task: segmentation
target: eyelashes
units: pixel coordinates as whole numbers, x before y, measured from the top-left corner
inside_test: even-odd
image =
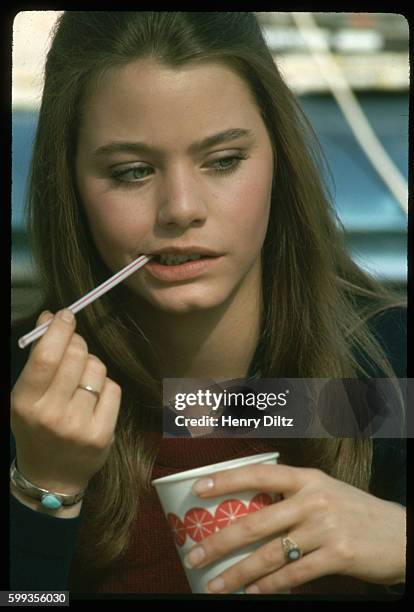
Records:
[[[150,175],[142,175],[141,172],[150,170],[150,168],[145,166],[133,167],[118,171],[112,173],[111,178],[118,182],[123,183],[132,183],[136,182],[141,181]]]
[[[124,187],[129,188],[141,183],[152,174],[152,168],[149,166],[131,166],[131,167],[116,171],[113,172],[110,177],[116,187]],[[243,161],[247,159],[247,155],[240,153],[240,154],[228,156],[215,160],[208,165],[216,175],[223,175],[225,176],[237,171]]]

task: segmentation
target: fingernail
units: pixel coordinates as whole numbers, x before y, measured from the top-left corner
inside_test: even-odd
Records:
[[[215,578],[215,579],[208,583],[207,587],[209,591],[215,592],[219,592],[223,590],[225,587],[225,583],[223,578],[219,577]]]
[[[60,310],[58,314],[60,318],[69,323],[72,323],[74,319],[74,316],[72,312],[68,309]]]
[[[250,594],[256,594],[260,593],[260,590],[258,586],[256,585],[251,585],[245,588],[245,593]]]
[[[212,478],[205,478],[199,480],[195,482],[192,488],[192,491],[197,494],[205,492],[212,489],[214,485],[214,482]]]
[[[38,321],[44,320],[45,321],[51,318],[53,318],[53,314],[50,311],[46,310],[39,315],[39,316],[37,320]]]
[[[184,559],[184,562],[187,568],[191,569],[195,565],[196,565],[202,561],[205,557],[205,552],[203,548],[201,547],[196,547],[196,548],[186,555]]]

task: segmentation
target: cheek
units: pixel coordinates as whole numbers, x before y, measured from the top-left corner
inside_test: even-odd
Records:
[[[233,223],[235,230],[237,227],[237,238],[239,241],[242,236],[248,239],[246,246],[249,244],[256,247],[263,242],[267,229],[270,209],[271,197],[272,173],[263,173],[263,167],[261,170],[242,183],[234,194],[233,204],[231,208],[231,215],[233,218]]]
[[[112,193],[94,193],[92,189],[83,194],[84,209],[89,223],[89,227],[97,247],[106,262],[113,261],[125,263],[124,253],[128,256],[135,255],[147,231],[147,224],[144,216],[131,207],[124,198],[120,198]]]

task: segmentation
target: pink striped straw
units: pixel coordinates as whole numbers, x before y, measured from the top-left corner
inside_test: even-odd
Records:
[[[119,271],[100,285],[74,303],[68,307],[74,314],[82,309],[121,282],[130,275],[145,265],[151,258],[151,256],[142,255]],[[19,347],[23,349],[34,341],[43,336],[46,331],[53,320],[53,318],[45,323],[35,328],[30,332],[19,339],[18,342]]]

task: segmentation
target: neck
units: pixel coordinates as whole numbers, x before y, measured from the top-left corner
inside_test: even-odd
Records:
[[[158,378],[212,378],[221,380],[246,377],[259,339],[261,324],[261,291],[251,292],[248,300],[237,292],[224,303],[214,308],[179,315],[155,309],[149,303],[139,307],[140,312],[139,323],[155,350],[157,357],[150,366]]]

